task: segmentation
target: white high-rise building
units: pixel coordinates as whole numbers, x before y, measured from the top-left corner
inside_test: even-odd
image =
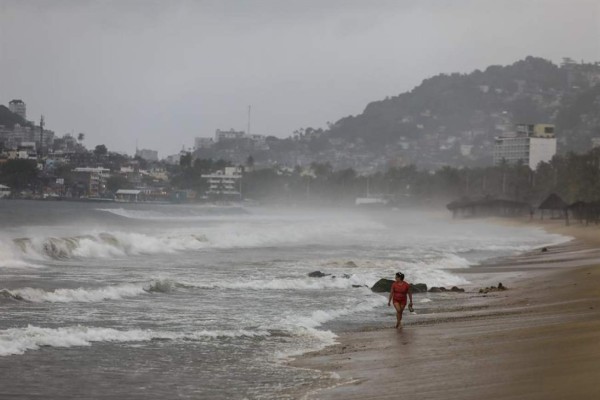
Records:
[[[516,164],[520,162],[535,170],[540,162],[549,162],[556,153],[556,139],[554,131],[554,125],[542,124],[528,125],[530,124],[521,124],[516,126],[516,132],[506,134],[495,138],[495,142],[493,154],[494,165],[500,165],[504,161],[510,164]]]
[[[139,156],[139,157],[148,161],[158,161],[158,151],[147,149],[136,149],[136,154],[134,155]]]
[[[230,140],[241,139],[245,137],[245,132],[243,131],[233,131],[235,130],[231,129],[228,131],[221,130],[217,129],[215,135],[215,141],[218,142],[224,140]]]
[[[26,119],[26,105],[22,100],[18,99],[14,99],[9,102],[9,110],[14,113],[19,115],[24,119]]]

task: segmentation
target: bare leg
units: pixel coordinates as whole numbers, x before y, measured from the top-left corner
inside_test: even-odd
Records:
[[[401,323],[403,311],[406,305],[405,303],[395,302],[393,303],[395,310],[396,308],[396,317],[397,319],[396,328],[399,328],[401,325]]]

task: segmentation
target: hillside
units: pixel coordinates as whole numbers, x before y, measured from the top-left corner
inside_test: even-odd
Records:
[[[540,58],[528,57],[509,66],[490,66],[484,71],[477,70],[469,74],[442,74],[425,80],[411,91],[394,97],[368,104],[362,114],[341,119],[331,126],[324,134],[331,138],[339,138],[370,151],[389,155],[396,153],[398,163],[414,163],[431,166],[448,164],[453,165],[485,165],[489,163],[494,136],[512,130],[516,123],[555,123],[561,151],[576,150],[583,151],[591,147],[590,137],[600,136],[600,123],[597,112],[600,98],[600,67],[587,64],[579,64],[559,66]],[[569,85],[576,80],[579,86]]]
[[[7,128],[12,129],[16,123],[22,126],[31,126],[31,123],[27,121],[20,116],[12,112],[4,105],[0,105],[0,126],[3,126]]]
[[[368,104],[361,114],[343,118],[323,129],[307,128],[296,131],[292,137],[285,139],[267,137],[267,148],[257,148],[250,143],[239,141],[224,142],[198,152],[197,156],[205,158],[221,158],[243,164],[249,155],[260,164],[306,165],[313,162],[330,163],[335,169],[352,168],[361,172],[386,170],[390,167],[413,164],[421,168],[436,169],[447,165],[458,167],[491,165],[494,137],[514,130],[515,125],[521,123],[551,123],[556,125],[559,152],[577,151],[584,152],[592,147],[592,138],[600,138],[600,64],[576,63],[566,58],[561,67],[547,60],[531,56],[507,66],[490,66],[483,71],[477,70],[467,74],[442,74],[426,79],[411,91]]]

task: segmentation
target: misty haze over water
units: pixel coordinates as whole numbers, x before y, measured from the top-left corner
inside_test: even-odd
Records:
[[[564,240],[536,229],[497,226],[475,221],[451,221],[448,215],[413,211],[352,212],[348,210],[292,210],[210,206],[110,205],[86,203],[46,203],[13,201],[0,203],[3,218],[0,246],[0,327],[0,363],[3,392],[57,399],[68,397],[137,399],[192,398],[230,399],[255,398],[291,398],[312,386],[332,382],[328,374],[285,367],[286,357],[321,348],[335,341],[335,331],[351,330],[357,324],[386,325],[390,317],[385,298],[369,290],[378,279],[402,270],[411,282],[422,282],[434,287],[470,284],[451,270],[465,268],[481,260]],[[420,310],[435,309],[438,300],[421,297]],[[308,273],[317,270],[332,275],[310,279]]]
[[[334,344],[340,333],[391,326],[394,317],[385,297],[369,290],[375,282],[403,271],[408,282],[447,287],[478,288],[477,274],[459,274],[482,261],[563,242],[568,238],[531,227],[502,226],[485,220],[452,220],[446,209],[424,210],[457,198],[493,196],[533,204],[555,190],[564,201],[597,201],[597,155],[563,156],[559,152],[586,151],[600,141],[596,108],[600,91],[600,3],[590,0],[416,2],[399,0],[264,0],[242,1],[0,0],[0,197],[88,200],[103,202],[0,200],[0,398],[87,399],[295,399],[316,388],[341,384],[337,374],[291,367],[290,358]],[[526,164],[492,166],[491,150],[497,133],[512,134],[515,123],[556,125],[559,157],[532,172]],[[448,309],[445,296],[426,292],[415,296],[415,308],[424,317]],[[211,181],[217,173],[216,200],[232,195],[238,205],[210,202]],[[239,136],[239,141],[217,143],[215,131]],[[357,198],[371,205],[387,205],[377,210],[353,207]],[[204,200],[205,204],[157,204]],[[139,150],[153,157],[128,157]],[[45,131],[57,141],[44,144]],[[416,314],[405,324],[420,323]],[[329,207],[299,207],[320,203]]]

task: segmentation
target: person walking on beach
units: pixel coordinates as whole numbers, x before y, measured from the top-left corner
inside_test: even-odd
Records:
[[[407,304],[407,295],[409,299],[409,309],[412,309],[412,294],[410,286],[404,279],[404,274],[399,272],[395,274],[395,281],[392,285],[388,301],[388,307],[393,302],[394,307],[396,311],[397,322],[395,327],[398,328],[401,326],[402,315],[405,308]]]

